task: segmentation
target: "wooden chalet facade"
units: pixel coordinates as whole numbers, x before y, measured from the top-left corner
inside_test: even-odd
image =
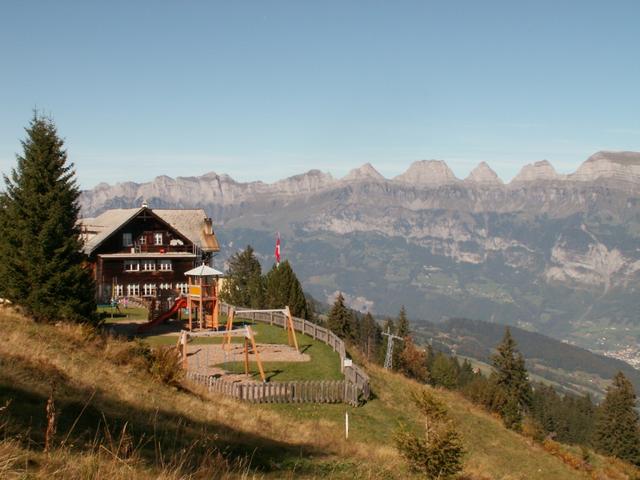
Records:
[[[114,298],[134,298],[151,299],[163,294],[187,293],[187,282],[184,273],[198,265],[205,263],[212,266],[212,254],[220,250],[211,221],[202,209],[182,210],[150,209],[144,204],[142,208],[109,210],[94,218],[85,218],[80,220],[82,235],[85,242],[84,250],[90,261],[96,284],[97,301],[104,304]]]

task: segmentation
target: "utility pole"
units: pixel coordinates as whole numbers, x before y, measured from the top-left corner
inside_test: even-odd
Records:
[[[393,359],[393,354],[394,340],[398,340],[402,341],[404,339],[396,335],[390,333],[390,329],[388,327],[387,332],[384,332],[381,334],[388,337],[387,349],[384,364],[384,368],[388,370],[392,369]]]

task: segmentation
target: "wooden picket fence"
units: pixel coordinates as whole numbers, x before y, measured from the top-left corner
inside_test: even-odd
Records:
[[[361,390],[354,384],[346,380],[295,381],[260,383],[251,382],[231,381],[220,377],[192,372],[186,372],[187,379],[204,386],[209,392],[216,393],[252,403],[344,403],[358,407],[363,401]]]
[[[293,317],[294,330],[329,345],[339,355],[341,368],[346,379],[336,381],[328,380],[257,383],[232,382],[224,379],[193,372],[187,372],[187,378],[206,387],[209,391],[226,395],[241,400],[258,403],[345,403],[356,406],[369,399],[371,394],[369,377],[360,366],[353,363],[345,367],[346,351],[345,342],[328,329],[304,319]],[[252,312],[250,313],[235,313],[236,318],[271,324],[286,328],[286,318],[283,312]],[[222,303],[220,313],[228,314],[230,306]]]

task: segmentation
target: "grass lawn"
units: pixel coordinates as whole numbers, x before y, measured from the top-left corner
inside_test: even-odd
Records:
[[[253,404],[237,401],[188,385],[184,388],[164,385],[149,369],[148,360],[133,342],[108,335],[98,335],[86,325],[64,324],[38,324],[18,314],[0,311],[0,327],[7,335],[0,348],[0,478],[60,479],[64,478],[155,479],[218,478],[228,480],[237,478],[369,480],[373,479],[404,480],[425,478],[410,471],[393,446],[393,433],[401,422],[420,434],[424,429],[424,420],[410,400],[411,391],[425,387],[446,404],[463,437],[466,453],[464,479],[553,480],[591,479],[618,480],[640,477],[640,470],[590,452],[595,471],[574,470],[534,442],[503,427],[501,421],[453,392],[426,387],[376,366],[368,366],[374,398],[359,409],[343,405],[286,404]],[[49,453],[42,452],[47,421],[46,406],[54,384],[58,430]],[[350,432],[348,441],[344,437],[344,411],[350,411]],[[561,447],[580,458],[580,448]],[[16,345],[29,345],[16,352]],[[308,339],[299,335],[302,346]],[[285,332],[268,332],[276,337]],[[315,343],[307,351],[313,353]]]
[[[305,335],[296,333],[300,351],[311,356],[311,362],[263,362],[263,368],[268,379],[278,381],[301,380],[338,380],[343,378],[340,368],[340,359],[338,354],[325,344]],[[257,343],[288,345],[287,331],[280,327],[262,323],[247,322],[239,320],[233,323],[235,328],[248,324],[253,329]],[[156,335],[143,338],[143,340],[153,346],[170,345],[175,345],[177,341],[176,335]],[[216,365],[232,373],[244,373],[244,362],[229,362]],[[223,343],[223,337],[193,338],[192,345],[219,344]],[[258,377],[256,362],[250,362],[250,370]],[[243,342],[243,337],[232,337],[232,342],[239,343]],[[226,316],[220,316],[220,325],[226,324]]]
[[[99,306],[97,310],[99,314],[106,314],[105,321],[107,323],[129,322],[133,320],[148,320],[148,310],[145,308],[140,308],[136,307],[126,308],[120,307],[120,312],[117,312],[115,308],[108,306]]]

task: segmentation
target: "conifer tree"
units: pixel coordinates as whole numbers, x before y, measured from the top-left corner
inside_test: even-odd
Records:
[[[376,322],[370,312],[367,312],[362,319],[360,323],[360,348],[365,353],[367,360],[370,361],[377,358],[382,336],[380,327]]]
[[[458,387],[462,388],[471,382],[475,377],[475,375],[473,367],[468,359],[464,359],[460,367],[458,375]]]
[[[289,305],[292,315],[301,318],[309,319],[309,311],[308,304],[301,285],[288,260],[284,260],[279,266],[274,264],[272,268],[265,276],[265,305],[269,308],[280,308]]]
[[[529,382],[524,359],[516,347],[516,343],[512,336],[509,328],[507,327],[502,341],[497,347],[497,352],[492,358],[494,368],[493,379],[497,388],[498,394],[495,398],[494,408],[500,413],[506,426],[518,430],[521,426],[523,415],[531,403],[531,386]]]
[[[597,449],[605,454],[617,457],[640,466],[640,426],[638,413],[635,409],[636,405],[636,395],[632,385],[622,372],[618,372],[613,379],[612,383],[607,389],[606,397],[598,408],[598,412],[594,443]]]
[[[407,337],[410,333],[410,329],[409,322],[407,318],[405,306],[403,305],[400,310],[396,324],[396,335],[397,335],[403,338]]]
[[[353,339],[353,319],[351,313],[344,303],[344,297],[341,292],[339,292],[333,305],[329,313],[327,321],[329,329],[341,338],[350,340]]]
[[[75,180],[74,165],[68,162],[63,140],[59,137],[54,122],[35,113],[26,131],[27,137],[22,143],[23,153],[17,156],[17,167],[13,169],[10,176],[4,176],[6,191],[0,200],[0,225],[2,232],[0,239],[0,295],[23,307],[26,313],[38,321],[67,320],[79,322],[96,320],[95,288],[91,273],[87,266],[78,224],[79,207],[78,202],[79,190]]]
[[[434,397],[428,390],[413,394],[413,401],[424,417],[424,435],[418,435],[403,428],[395,432],[394,439],[397,448],[400,454],[409,464],[413,470],[424,474],[428,480],[442,480],[455,477],[463,468],[463,461],[465,453],[462,437],[454,423],[449,417],[447,409],[443,402]]]
[[[233,255],[230,259],[226,278],[222,289],[220,293],[222,299],[230,304],[237,306],[256,308],[261,308],[264,303],[264,286],[261,274],[261,266],[255,255],[253,248],[249,244],[246,249]]]
[[[395,334],[396,335],[404,339],[410,336],[410,329],[405,307],[402,305],[395,323],[396,327]],[[394,345],[393,360],[393,364],[400,367],[403,352],[406,347],[406,341],[396,341],[396,344]]]
[[[433,384],[433,385],[440,386],[450,389],[456,388],[458,384],[458,370],[455,359],[451,358],[440,352],[438,352],[435,356],[430,373],[430,378]]]

